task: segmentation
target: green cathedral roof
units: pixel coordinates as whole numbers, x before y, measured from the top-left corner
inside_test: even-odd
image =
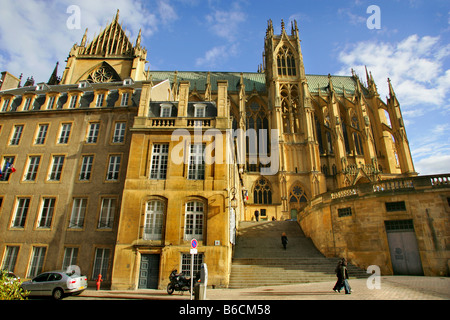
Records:
[[[178,82],[183,81],[190,81],[190,90],[195,90],[202,91],[206,88],[208,72],[174,71],[150,71],[151,76],[153,81],[162,81],[168,79],[172,84],[175,79],[175,74]],[[217,80],[228,80],[228,91],[239,91],[239,85],[241,77],[241,72],[209,72],[210,77],[211,91],[217,91]],[[254,90],[258,92],[266,92],[266,81],[264,73],[247,73],[242,74],[246,92],[250,92]],[[355,90],[356,80],[351,76],[331,76],[331,80],[336,94],[343,94],[344,90],[346,94],[353,94]],[[311,93],[318,93],[320,91],[326,94],[329,83],[328,75],[306,75],[308,85]]]

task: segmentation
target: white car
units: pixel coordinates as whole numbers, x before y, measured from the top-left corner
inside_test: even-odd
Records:
[[[31,280],[23,282],[21,286],[23,289],[30,292],[30,296],[51,296],[57,300],[61,299],[65,296],[70,295],[77,295],[83,292],[87,287],[87,277],[76,273],[67,273],[63,271],[48,271],[40,274]]]

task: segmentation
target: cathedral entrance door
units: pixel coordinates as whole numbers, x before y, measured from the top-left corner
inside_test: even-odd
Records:
[[[391,221],[385,221],[386,228],[393,270],[395,275],[423,275],[423,271],[416,237],[413,225],[412,220],[395,220]]]
[[[297,209],[291,209],[290,214],[290,218],[291,220],[295,220],[296,222],[297,218]]]

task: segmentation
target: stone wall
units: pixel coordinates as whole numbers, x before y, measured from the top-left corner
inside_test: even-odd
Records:
[[[396,179],[358,185],[323,194],[313,199],[310,204],[298,217],[299,223],[305,234],[312,239],[317,248],[327,257],[344,257],[354,264],[365,269],[370,265],[378,265],[381,269],[382,274],[390,275],[394,274],[386,229],[385,221],[412,220],[424,276],[449,276],[448,262],[450,257],[450,175],[441,175],[437,176],[421,176],[412,178]]]

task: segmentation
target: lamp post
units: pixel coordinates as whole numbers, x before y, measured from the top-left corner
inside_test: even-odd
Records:
[[[236,209],[237,207],[237,200],[235,196],[236,194],[236,188],[234,187],[232,187],[230,191],[231,196],[230,203],[231,208]]]

